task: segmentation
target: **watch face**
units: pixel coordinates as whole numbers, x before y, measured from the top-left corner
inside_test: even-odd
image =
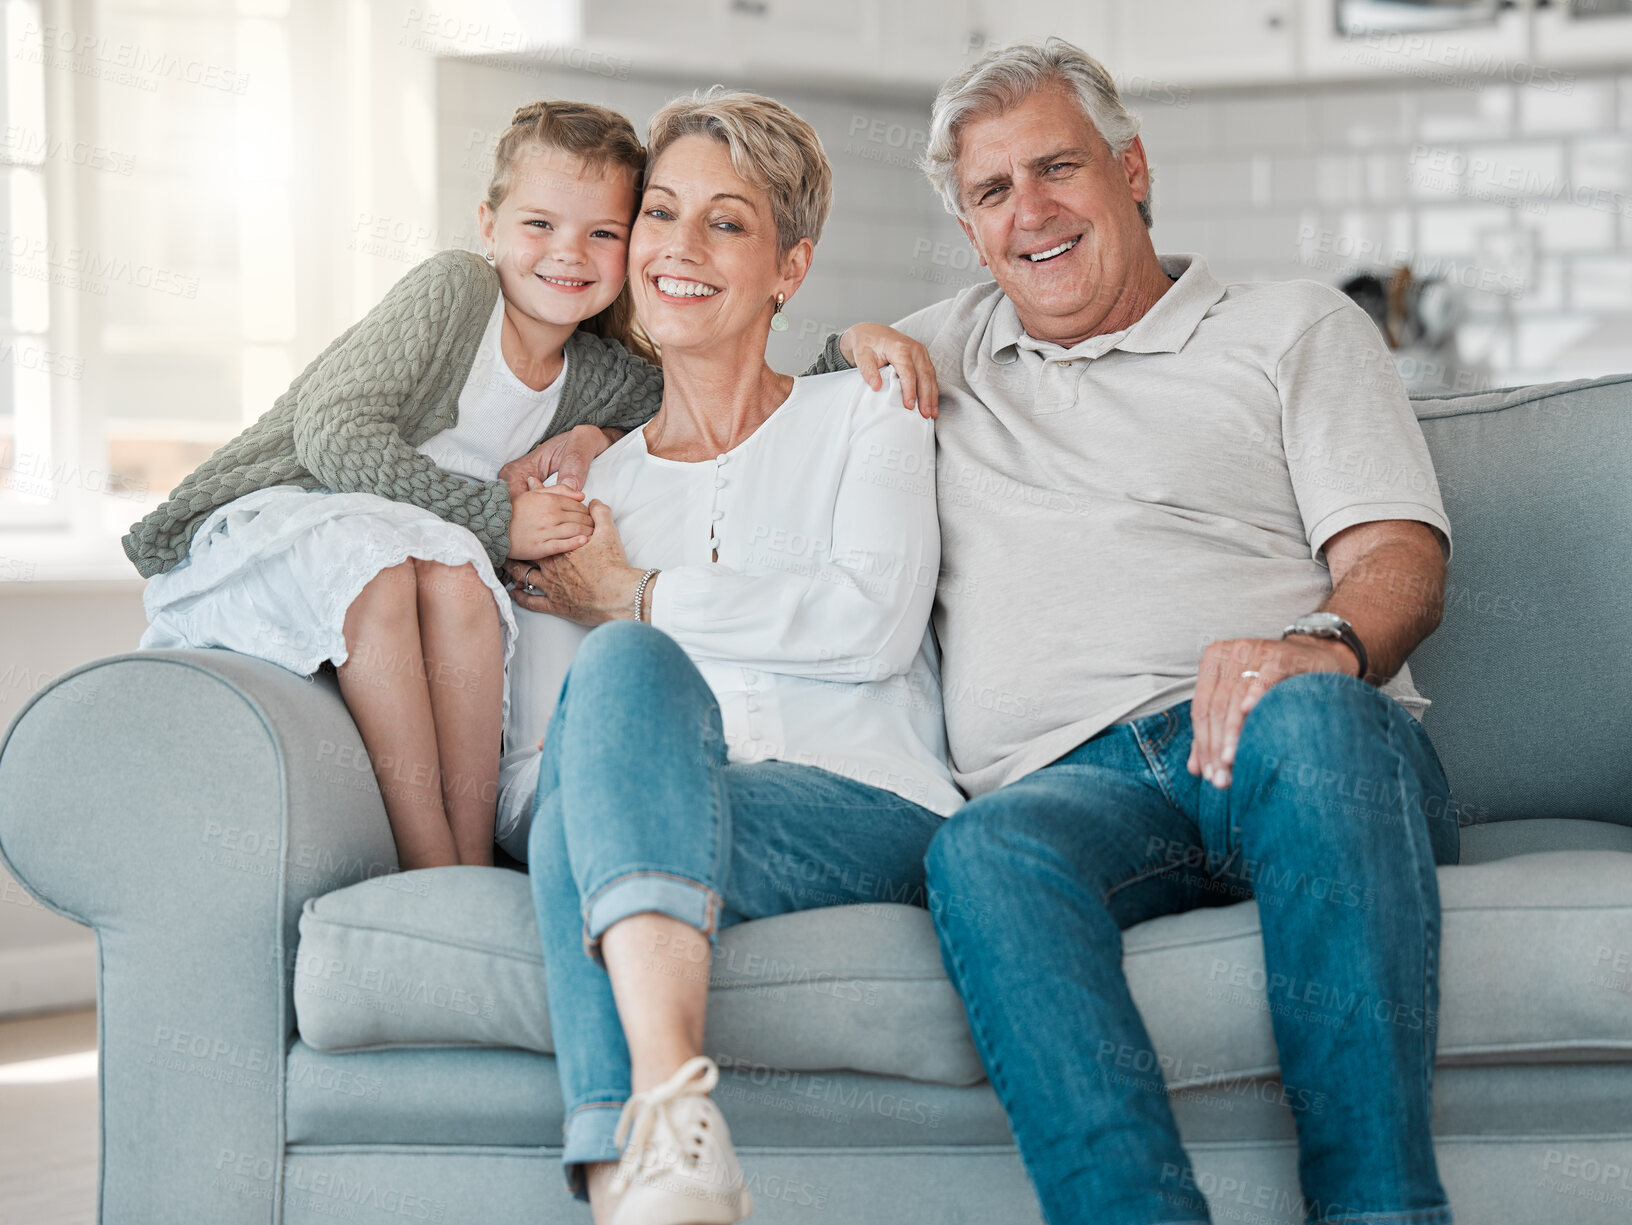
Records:
[[[1339,632],[1344,624],[1344,619],[1335,614],[1327,612],[1316,612],[1300,617],[1296,623],[1299,628],[1323,632]]]

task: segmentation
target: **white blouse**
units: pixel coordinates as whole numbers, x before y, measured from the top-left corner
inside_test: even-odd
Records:
[[[455,425],[426,439],[416,450],[432,459],[443,470],[477,482],[495,480],[502,465],[525,454],[546,437],[558,409],[566,376],[566,365],[546,388],[534,391],[513,372],[502,354],[501,337],[505,297],[499,294],[469,373],[460,394]]]
[[[729,761],[774,759],[812,765],[888,790],[947,816],[963,803],[948,768],[937,655],[929,624],[939,565],[934,423],[903,407],[893,371],[886,370],[883,389],[874,393],[855,370],[797,378],[790,396],[747,440],[710,461],[682,462],[650,455],[643,429],[630,432],[593,461],[585,492],[610,506],[631,565],[663,570],[652,586],[652,622],[684,647],[720,703]],[[562,683],[586,627],[517,608],[518,641],[511,669],[512,701],[500,782],[498,837],[514,832],[532,806],[542,741]]]

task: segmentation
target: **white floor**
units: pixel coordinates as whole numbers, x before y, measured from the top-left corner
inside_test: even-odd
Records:
[[[93,1009],[0,1022],[0,1222],[33,1225],[94,1225],[96,1214],[96,1178],[98,1155],[97,1081],[95,1073],[96,1015]]]

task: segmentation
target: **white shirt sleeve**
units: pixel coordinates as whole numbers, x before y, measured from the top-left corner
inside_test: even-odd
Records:
[[[862,387],[852,413],[848,452],[833,507],[828,549],[800,571],[746,572],[720,564],[688,565],[664,569],[653,586],[652,623],[675,638],[693,658],[735,663],[773,673],[855,682],[875,680],[907,671],[921,646],[936,591],[939,562],[939,529],[936,509],[934,422],[899,407],[899,383],[887,377],[881,392]],[[789,472],[790,484],[797,485],[798,473]]]

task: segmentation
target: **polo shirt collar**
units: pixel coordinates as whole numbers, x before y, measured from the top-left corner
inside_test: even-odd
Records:
[[[1145,315],[1124,331],[1091,337],[1068,350],[1050,342],[1037,340],[1024,331],[1012,302],[1004,295],[997,307],[991,324],[989,354],[994,361],[1005,364],[1016,360],[1020,349],[1051,355],[1069,353],[1076,356],[1097,357],[1114,348],[1141,353],[1178,352],[1190,338],[1205,315],[1224,296],[1225,288],[1210,273],[1200,255],[1158,255],[1163,271],[1178,279]]]

